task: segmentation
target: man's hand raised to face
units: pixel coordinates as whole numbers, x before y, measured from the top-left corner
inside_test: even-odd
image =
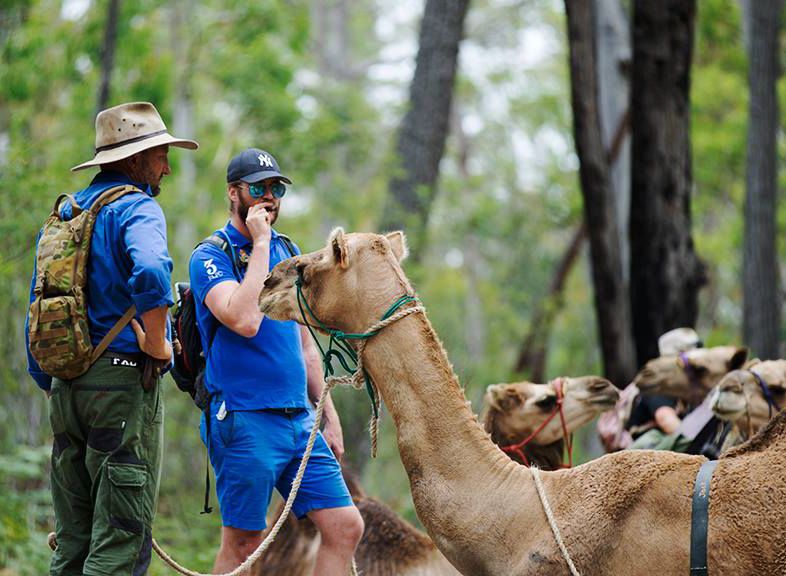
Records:
[[[260,244],[269,245],[271,236],[271,232],[270,215],[263,205],[257,204],[249,208],[246,220],[246,225],[253,240],[254,245]]]

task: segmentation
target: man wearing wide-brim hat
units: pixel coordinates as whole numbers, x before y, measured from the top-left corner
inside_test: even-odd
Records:
[[[77,206],[85,211],[107,190],[125,186],[124,193],[99,210],[92,233],[87,270],[87,305],[90,339],[95,348],[107,335],[108,346],[84,374],[68,381],[45,374],[28,350],[28,371],[50,398],[50,419],[54,436],[51,477],[57,545],[51,563],[50,575],[144,575],[151,559],[152,525],[156,506],[161,462],[163,411],[159,375],[149,367],[170,361],[172,351],[168,336],[167,308],[173,304],[170,282],[172,262],[168,254],[165,217],[154,198],[160,191],[161,179],[171,173],[167,155],[170,146],[196,150],[198,143],[171,136],[155,107],[148,102],[125,103],[100,112],[96,119],[95,156],[71,169],[101,168],[88,186],[72,195]],[[59,212],[63,219],[72,219],[76,211],[71,202],[61,202]],[[36,273],[34,269],[30,298],[33,302]]]

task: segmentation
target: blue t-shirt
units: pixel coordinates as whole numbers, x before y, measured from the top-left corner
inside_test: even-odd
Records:
[[[144,192],[126,194],[99,210],[92,233],[88,263],[88,316],[91,341],[95,347],[131,305],[136,304],[138,320],[142,313],[158,307],[172,305],[171,278],[172,264],[167,247],[166,222],[161,208],[153,198],[149,186],[135,183],[126,176],[115,172],[102,171],[97,174],[89,186],[73,195],[77,203],[82,209],[88,209],[105,190],[118,185],[133,184]],[[109,345],[108,350],[123,353],[137,353],[141,351],[129,322]],[[28,371],[42,390],[50,389],[51,377],[40,370],[27,345]],[[71,218],[71,204],[63,201],[60,214],[65,218]],[[34,266],[30,292],[30,303],[34,300],[36,273]],[[25,335],[27,344],[29,339],[26,318]],[[167,336],[169,339],[169,327],[167,322]]]
[[[265,317],[256,335],[251,338],[243,337],[220,323],[205,305],[205,299],[210,290],[219,283],[230,280],[241,282],[246,269],[242,262],[251,252],[253,243],[228,222],[217,234],[230,242],[237,266],[233,267],[232,259],[220,248],[208,243],[199,245],[192,255],[190,262],[190,282],[195,297],[198,326],[207,361],[205,376],[206,385],[211,394],[221,393],[228,410],[256,410],[270,408],[308,408],[305,362],[303,356],[299,325],[293,321],[278,321]],[[270,269],[283,260],[291,256],[282,238],[272,229],[269,262]]]

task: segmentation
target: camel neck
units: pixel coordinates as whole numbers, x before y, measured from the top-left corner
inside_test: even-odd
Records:
[[[475,493],[478,486],[488,485],[497,474],[522,474],[521,485],[528,481],[528,475],[508,468],[519,468],[493,445],[474,415],[460,387],[442,346],[424,314],[414,314],[390,325],[369,341],[364,352],[364,365],[379,389],[385,404],[396,425],[398,446],[402,461],[409,477],[416,507],[443,511],[440,516],[453,513],[450,524],[472,521],[467,510],[456,510],[455,492]],[[438,526],[428,527],[430,533],[439,532]],[[429,521],[419,513],[425,525]]]

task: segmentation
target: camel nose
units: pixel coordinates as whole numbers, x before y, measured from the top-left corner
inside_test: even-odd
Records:
[[[263,284],[263,289],[271,289],[278,285],[280,282],[279,278],[274,277],[271,272],[266,278]]]
[[[593,392],[599,392],[603,391],[608,388],[613,387],[612,383],[610,381],[603,379],[598,379],[593,382],[590,386],[590,390]]]

